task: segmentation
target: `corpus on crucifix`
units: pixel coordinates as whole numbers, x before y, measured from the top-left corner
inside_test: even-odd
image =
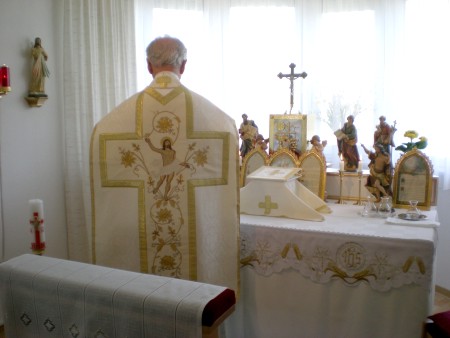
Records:
[[[294,102],[294,80],[300,77],[305,78],[306,78],[307,74],[306,72],[298,73],[294,73],[294,68],[297,66],[293,63],[292,62],[289,66],[291,70],[292,71],[288,74],[279,73],[278,76],[280,79],[285,78],[289,78],[290,82],[290,112],[291,114]]]

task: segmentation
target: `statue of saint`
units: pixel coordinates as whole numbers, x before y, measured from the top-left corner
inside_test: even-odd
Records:
[[[385,151],[383,144],[379,143],[375,143],[374,146],[375,152],[368,150],[362,143],[361,145],[364,150],[370,159],[369,168],[370,173],[367,179],[366,187],[368,191],[375,195],[378,202],[382,196],[391,196],[391,187],[390,189],[391,181],[391,159],[389,153]]]
[[[266,139],[265,140],[262,134],[258,134],[256,137],[255,144],[254,148],[259,149],[265,152],[267,152],[269,140],[268,138]]]
[[[258,128],[253,120],[249,120],[247,114],[242,114],[243,121],[240,126],[239,131],[240,137],[242,141],[240,149],[240,153],[241,157],[243,157],[254,148],[254,144],[256,137],[258,133]]]
[[[354,124],[354,116],[350,114],[347,118],[347,121],[342,128],[336,131],[335,134],[337,136],[338,152],[339,157],[344,159],[344,166],[346,171],[357,171],[360,159],[359,154],[357,147],[357,130]]]
[[[311,149],[313,151],[320,155],[324,160],[326,163],[325,155],[324,157],[323,151],[326,145],[327,145],[327,141],[325,140],[321,141],[320,136],[318,135],[314,135],[309,142],[310,142],[312,146]]]
[[[381,144],[384,148],[384,149],[387,153],[391,154],[390,147],[395,145],[393,141],[393,136],[397,129],[395,127],[396,122],[394,120],[394,124],[395,125],[391,126],[386,122],[386,117],[384,116],[380,116],[379,119],[380,123],[376,127],[376,129],[374,133],[374,144]]]
[[[36,37],[34,46],[31,51],[33,61],[32,68],[31,79],[29,87],[29,96],[34,97],[47,97],[47,94],[45,92],[45,78],[49,77],[50,73],[47,67],[46,63],[48,56],[46,52],[43,48],[41,44],[41,39],[38,37]]]

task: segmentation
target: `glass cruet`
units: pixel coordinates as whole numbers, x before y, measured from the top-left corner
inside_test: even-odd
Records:
[[[407,211],[407,213],[415,216],[420,216],[421,213],[417,206],[418,205],[418,201],[416,200],[409,200],[409,207]]]
[[[367,198],[367,200],[364,206],[363,213],[362,211],[362,216],[369,217],[371,217],[377,214],[377,207],[375,203],[375,197],[372,195],[368,195]]]
[[[383,196],[382,198],[381,196],[381,201],[379,206],[378,208],[378,212],[379,216],[384,217],[388,217],[391,215],[392,211],[392,205],[390,196]]]

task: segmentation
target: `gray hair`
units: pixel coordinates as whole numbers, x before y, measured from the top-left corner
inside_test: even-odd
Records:
[[[147,59],[153,66],[158,67],[169,65],[176,67],[180,67],[182,63],[186,60],[187,54],[187,50],[183,43],[179,39],[167,36],[157,38],[151,42],[148,46],[146,50],[147,55]]]

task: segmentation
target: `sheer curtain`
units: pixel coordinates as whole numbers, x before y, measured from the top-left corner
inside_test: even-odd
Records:
[[[183,81],[190,88],[202,94],[223,108],[239,125],[243,112],[255,121],[265,137],[269,136],[269,114],[289,113],[289,80],[277,78],[278,72],[289,73],[289,63],[296,64],[295,72],[307,71],[307,79],[297,79],[294,83],[295,98],[292,113],[308,114],[308,138],[317,133],[329,142],[325,150],[328,162],[336,167],[338,161],[336,142],[332,132],[344,124],[347,115],[354,114],[360,142],[370,147],[373,142],[373,135],[379,116],[385,115],[389,124],[396,122],[397,131],[394,138],[397,145],[409,141],[403,136],[405,131],[413,129],[429,139],[429,146],[424,151],[431,160],[442,187],[450,189],[450,156],[442,151],[441,145],[445,143],[446,125],[439,122],[448,110],[445,99],[450,88],[449,79],[450,0],[387,0],[381,1],[357,0],[320,0],[316,1],[294,0],[162,1],[139,0],[137,15],[137,43],[138,57],[145,61],[143,51],[147,43],[155,37],[166,34],[177,36],[186,43],[188,50],[188,62]],[[142,88],[150,80],[142,77],[138,82]],[[401,153],[394,150],[393,159],[395,164]],[[360,150],[366,168],[368,160],[361,148]]]
[[[133,0],[83,0],[64,0],[62,7],[64,24],[63,40],[64,98],[65,169],[67,222],[69,258],[85,262],[90,260],[90,249],[86,234],[90,227],[89,147],[91,131],[96,122],[116,105],[136,91],[134,5]]]

